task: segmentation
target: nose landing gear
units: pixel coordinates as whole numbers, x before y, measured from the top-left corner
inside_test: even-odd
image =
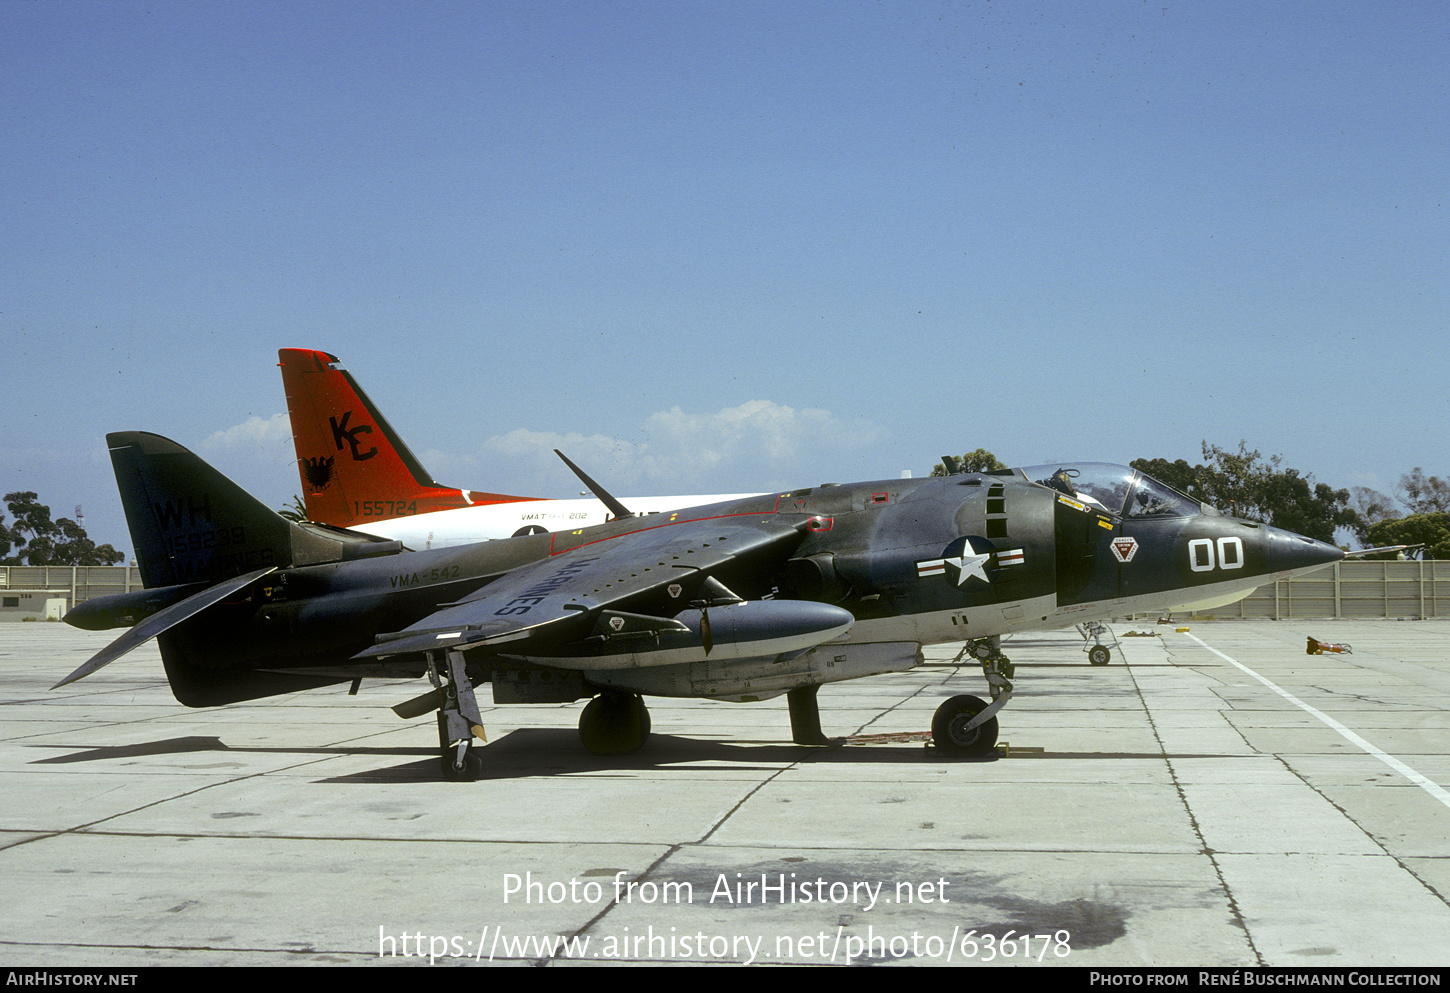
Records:
[[[1096,666],[1103,666],[1109,664],[1111,657],[1111,648],[1120,646],[1116,636],[1107,624],[1097,621],[1090,621],[1076,626],[1084,639],[1083,651],[1087,653],[1089,664]],[[1103,645],[1104,635],[1111,640],[1111,645]],[[1090,645],[1086,643],[1090,638],[1094,643]]]

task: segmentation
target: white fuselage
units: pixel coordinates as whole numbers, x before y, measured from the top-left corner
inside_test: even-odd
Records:
[[[571,530],[605,523],[611,516],[602,502],[592,497],[554,500],[532,500],[461,508],[367,523],[353,529],[377,537],[399,541],[412,550],[426,550],[507,538],[534,528],[549,532]],[[621,498],[620,502],[637,516],[671,512],[685,508],[745,498],[756,494],[707,494]]]

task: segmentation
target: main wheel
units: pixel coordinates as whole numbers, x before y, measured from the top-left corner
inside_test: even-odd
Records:
[[[581,741],[590,752],[600,755],[621,755],[636,751],[646,743],[652,727],[647,707],[639,695],[631,693],[605,692],[596,697],[586,705],[580,717],[579,732]]]
[[[992,753],[998,737],[998,723],[995,716],[968,731],[964,727],[977,715],[988,708],[988,704],[979,698],[969,695],[959,695],[948,700],[936,710],[932,725],[933,740],[937,749],[944,755],[956,758],[984,757]]]
[[[1110,649],[1106,646],[1100,645],[1096,645],[1088,650],[1088,659],[1090,663],[1095,666],[1103,666],[1109,664],[1111,657]]]

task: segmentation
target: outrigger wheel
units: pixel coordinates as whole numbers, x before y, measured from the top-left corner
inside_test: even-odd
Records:
[[[606,690],[589,702],[582,711],[579,723],[580,740],[591,753],[599,755],[621,755],[636,751],[646,743],[650,735],[651,723],[648,710],[639,694]]]
[[[988,704],[979,698],[969,695],[959,695],[948,700],[937,709],[932,722],[933,742],[940,753],[951,758],[978,758],[992,754],[998,735],[998,723],[995,716],[968,731],[964,727],[977,715],[988,708]]]
[[[440,762],[443,777],[448,780],[460,782],[470,782],[478,780],[483,772],[483,759],[473,751],[470,740],[463,740],[454,745],[444,746]],[[440,726],[445,718],[440,713]]]

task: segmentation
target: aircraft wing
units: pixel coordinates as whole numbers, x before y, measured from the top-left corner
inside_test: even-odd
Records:
[[[777,557],[782,563],[803,537],[804,522],[787,524],[752,514],[647,525],[607,539],[581,545],[514,570],[461,601],[445,606],[400,632],[379,636],[378,644],[353,657],[359,660],[422,652],[508,644],[510,651],[529,651],[533,645],[557,645],[587,637],[606,614],[624,612],[630,627],[656,625],[658,630],[685,630],[685,625],[671,619],[695,602],[718,594],[721,586],[711,578],[742,558]]]

